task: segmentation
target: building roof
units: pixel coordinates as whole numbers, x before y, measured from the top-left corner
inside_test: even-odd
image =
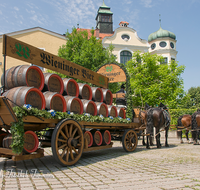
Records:
[[[160,30],[158,30],[155,32],[150,34],[148,38],[148,42],[150,42],[158,38],[170,37],[171,38],[175,40],[176,39],[176,35],[173,33],[167,30],[162,29],[161,25],[159,29]]]
[[[94,36],[102,40],[102,39],[107,36],[111,36],[114,34],[106,33],[99,33],[99,30],[97,29],[95,30],[94,31]],[[88,36],[89,38],[93,35],[91,33],[92,29],[89,29],[77,28],[77,31],[87,31],[88,32]]]
[[[114,14],[110,11],[110,7],[106,6],[104,2],[104,0],[102,6],[100,6],[97,12],[99,15],[99,13],[110,14]]]
[[[5,35],[11,36],[23,34],[31,32],[39,31],[52,35],[62,39],[66,39],[65,36],[66,35],[59,34],[43,28],[39,27],[33,27],[35,28],[31,28],[27,29],[14,32],[8,33]],[[0,35],[0,38],[4,37],[2,36],[4,35]]]

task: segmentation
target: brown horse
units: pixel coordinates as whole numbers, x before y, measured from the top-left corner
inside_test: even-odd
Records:
[[[145,110],[140,110],[139,115],[139,119],[142,125],[142,127],[145,127],[147,124],[147,111]],[[144,134],[143,137],[143,139],[142,144],[145,145],[146,145],[144,138]],[[143,128],[142,132],[143,134],[145,130]]]
[[[153,136],[153,129],[155,126],[156,132],[156,138],[157,148],[161,148],[160,137],[160,129],[162,129],[162,127],[165,131],[165,147],[166,147],[170,146],[168,144],[167,138],[168,140],[168,132],[170,124],[170,118],[167,107],[163,104],[161,103],[159,107],[157,108],[149,108],[147,112],[147,128],[146,126],[147,141],[146,148],[150,148],[149,144],[149,140],[150,140],[150,144]]]
[[[186,131],[185,133],[187,141],[189,144],[190,142],[189,143],[189,138],[188,136],[189,130],[192,124],[192,116],[188,114],[184,114],[186,115],[183,115],[178,118],[177,124],[176,128],[177,126],[177,137],[181,140],[180,143],[183,143],[182,136],[182,131],[185,127]]]
[[[199,144],[199,142],[197,142],[199,138],[200,128],[200,111],[198,108],[197,112],[193,113],[192,116],[192,127],[190,128],[192,128],[191,132],[192,130],[192,137],[194,141],[194,144]]]

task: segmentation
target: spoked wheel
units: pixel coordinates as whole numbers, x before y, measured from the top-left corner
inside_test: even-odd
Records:
[[[137,146],[138,142],[138,140],[136,132],[134,130],[130,129],[131,130],[126,130],[123,135],[122,140],[123,147],[125,151],[130,152],[134,151]]]
[[[51,142],[52,152],[54,157],[58,163],[64,166],[67,166],[75,164],[80,158],[82,154],[84,145],[84,141],[83,134],[82,130],[79,124],[75,120],[71,119],[65,119],[61,121],[60,121],[55,128],[52,135]]]

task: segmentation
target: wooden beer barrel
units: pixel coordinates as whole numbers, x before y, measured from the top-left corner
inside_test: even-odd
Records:
[[[91,87],[92,93],[92,97],[93,101],[98,102],[103,102],[103,93],[101,89],[102,88],[96,87]]]
[[[74,112],[72,113],[78,114],[82,114],[83,112],[83,104],[81,100],[79,98],[70,96],[64,96],[64,98],[66,102],[67,111]]]
[[[115,106],[111,105],[107,105],[108,109],[108,116],[117,117],[118,116],[117,109]]]
[[[126,117],[126,113],[124,108],[117,107],[117,110],[118,116],[122,117],[124,120]]]
[[[95,103],[91,100],[89,100],[81,99],[81,100],[83,104],[83,112],[85,113],[89,113],[89,114],[94,116],[97,115],[97,107]]]
[[[43,94],[45,98],[46,104],[46,109],[50,110],[52,109],[56,111],[66,112],[66,102],[63,96],[60,94],[56,92],[53,92],[47,91],[43,93]]]
[[[64,88],[63,80],[62,79],[59,75],[52,73],[44,73],[44,87],[42,91],[44,92],[46,91],[57,92],[61,94],[63,94]]]
[[[38,137],[37,137],[36,133],[35,133],[32,131],[26,131],[24,135],[24,148],[23,152],[27,153],[31,153],[36,151],[38,147],[39,143]]]
[[[73,96],[78,97],[79,95],[79,87],[77,83],[74,79],[70,78],[65,78],[63,79],[64,87],[63,95]]]
[[[103,140],[102,135],[100,131],[95,129],[94,129],[90,130],[90,131],[93,137],[93,146],[100,146],[102,144]]]
[[[24,65],[20,65],[20,66],[9,68],[11,69],[6,70],[6,74],[5,87],[7,89],[9,89],[20,86],[26,86],[38,88],[40,90],[42,90],[44,86],[44,77],[43,73],[40,68],[36,66]],[[2,75],[1,80],[2,85],[4,82],[4,75]]]
[[[84,134],[84,139],[87,139],[87,144],[88,142],[87,146],[90,147],[93,145],[93,137],[90,131],[86,131]]]
[[[91,100],[92,98],[92,92],[91,88],[88,84],[78,83],[79,89],[79,98],[84,99]]]
[[[9,90],[2,94],[2,96],[6,96],[7,98],[11,100],[12,101],[8,101],[12,107],[17,106],[15,105],[22,106],[25,104],[29,104],[33,107],[42,110],[43,108],[44,110],[46,105],[44,96],[42,92],[36,88],[32,87],[29,87],[24,86],[20,87],[16,87]],[[12,103],[13,102],[15,103]]]
[[[102,145],[109,145],[111,142],[111,135],[109,131],[110,130],[100,130],[101,134],[102,134],[102,138],[103,140]]]
[[[37,135],[32,131],[26,131],[24,134],[24,147],[23,152],[26,153],[31,153],[36,151],[39,145],[39,141]],[[3,140],[3,147],[5,148],[9,148],[11,149],[10,145],[12,144],[12,135],[10,134],[6,136],[5,136]]]
[[[0,147],[3,147],[3,141],[4,137],[8,135],[9,133],[2,131],[0,131]]]
[[[102,102],[95,102],[95,103],[97,107],[97,115],[103,115],[104,117],[108,117],[108,109],[106,104]]]
[[[108,89],[103,89],[102,87],[103,97],[103,101],[105,104],[112,105],[113,100],[113,96],[111,91]]]

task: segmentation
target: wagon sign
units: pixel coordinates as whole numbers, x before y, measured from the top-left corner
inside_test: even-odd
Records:
[[[122,68],[119,66],[115,64],[107,64],[103,66],[96,72],[103,75],[109,78],[109,83],[119,82],[123,82],[126,81],[126,75]]]
[[[40,66],[60,73],[67,75],[67,76],[79,79],[96,85],[102,87],[107,88],[108,86],[108,78],[102,75],[90,70],[83,67],[79,65],[59,57],[47,52],[40,49],[8,36],[4,35],[3,38],[3,54],[20,60]]]

